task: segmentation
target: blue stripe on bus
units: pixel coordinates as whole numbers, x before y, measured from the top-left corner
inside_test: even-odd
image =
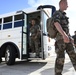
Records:
[[[7,29],[12,28],[12,23],[6,23],[8,24],[3,24],[3,29]]]
[[[18,22],[14,22],[14,27],[19,27],[23,26],[24,22],[25,21],[16,21]]]

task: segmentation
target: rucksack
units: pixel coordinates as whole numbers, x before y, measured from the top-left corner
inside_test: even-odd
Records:
[[[47,28],[48,36],[53,39],[56,37],[57,33],[57,29],[55,28],[53,18],[48,18],[47,21]]]

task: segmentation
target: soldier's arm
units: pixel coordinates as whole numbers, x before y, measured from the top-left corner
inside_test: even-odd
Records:
[[[37,32],[35,36],[35,40],[40,34],[40,30],[39,26],[36,26],[36,32]]]
[[[58,11],[56,11],[53,16],[54,20],[54,24],[56,28],[62,36],[66,35],[66,34],[62,28],[60,24],[61,24],[61,21],[62,13]]]
[[[54,24],[59,33],[63,36],[64,42],[67,43],[69,42],[69,37],[68,36],[63,29],[62,30],[61,23],[62,13],[58,11],[56,11],[53,16],[54,22]]]
[[[54,24],[59,33],[62,35],[65,43],[69,43],[70,41],[68,36],[62,28],[60,24],[57,22],[54,23]]]
[[[66,35],[66,34],[59,23],[57,22],[54,23],[54,24],[59,33],[63,36]]]

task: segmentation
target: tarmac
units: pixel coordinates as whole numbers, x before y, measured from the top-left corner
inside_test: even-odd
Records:
[[[55,63],[56,55],[53,51],[51,55],[51,56],[45,60],[36,59],[35,61],[35,59],[29,62],[23,62],[25,61],[20,62],[16,62],[16,64],[12,66],[7,66],[3,61],[0,65],[0,75],[55,75],[54,72],[54,67]],[[76,75],[75,73],[76,73],[69,58],[67,54],[65,54],[65,62],[63,70],[62,75]]]
[[[30,74],[27,75],[55,75],[54,72],[54,68],[56,56],[56,54],[52,54],[51,57],[50,57],[46,59],[47,63],[45,66],[39,69],[34,72],[33,72]],[[76,73],[70,60],[68,55],[66,53],[65,56],[65,62],[63,70],[62,75],[76,75]],[[44,61],[40,61],[41,62],[46,62]],[[38,63],[39,61],[36,60]],[[33,61],[35,61],[34,59]]]

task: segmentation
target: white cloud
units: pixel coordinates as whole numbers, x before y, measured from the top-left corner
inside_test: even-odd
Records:
[[[28,4],[32,6],[33,5],[35,4],[35,0],[28,0]]]
[[[69,29],[70,27],[70,31],[71,35],[73,35],[75,30],[76,30],[76,22],[75,24],[76,20],[76,8],[75,10],[76,5],[76,1],[74,0],[68,0],[68,8],[67,13],[69,17],[70,21],[69,27],[70,25]]]
[[[58,4],[57,4],[59,0],[54,0],[56,1],[52,0],[28,0],[28,4],[33,7],[35,7],[41,5],[45,5],[46,4],[58,6]],[[56,2],[57,2],[57,3],[56,4]]]
[[[71,11],[76,11],[75,9],[76,5],[76,1],[74,0],[68,0],[68,10]]]

